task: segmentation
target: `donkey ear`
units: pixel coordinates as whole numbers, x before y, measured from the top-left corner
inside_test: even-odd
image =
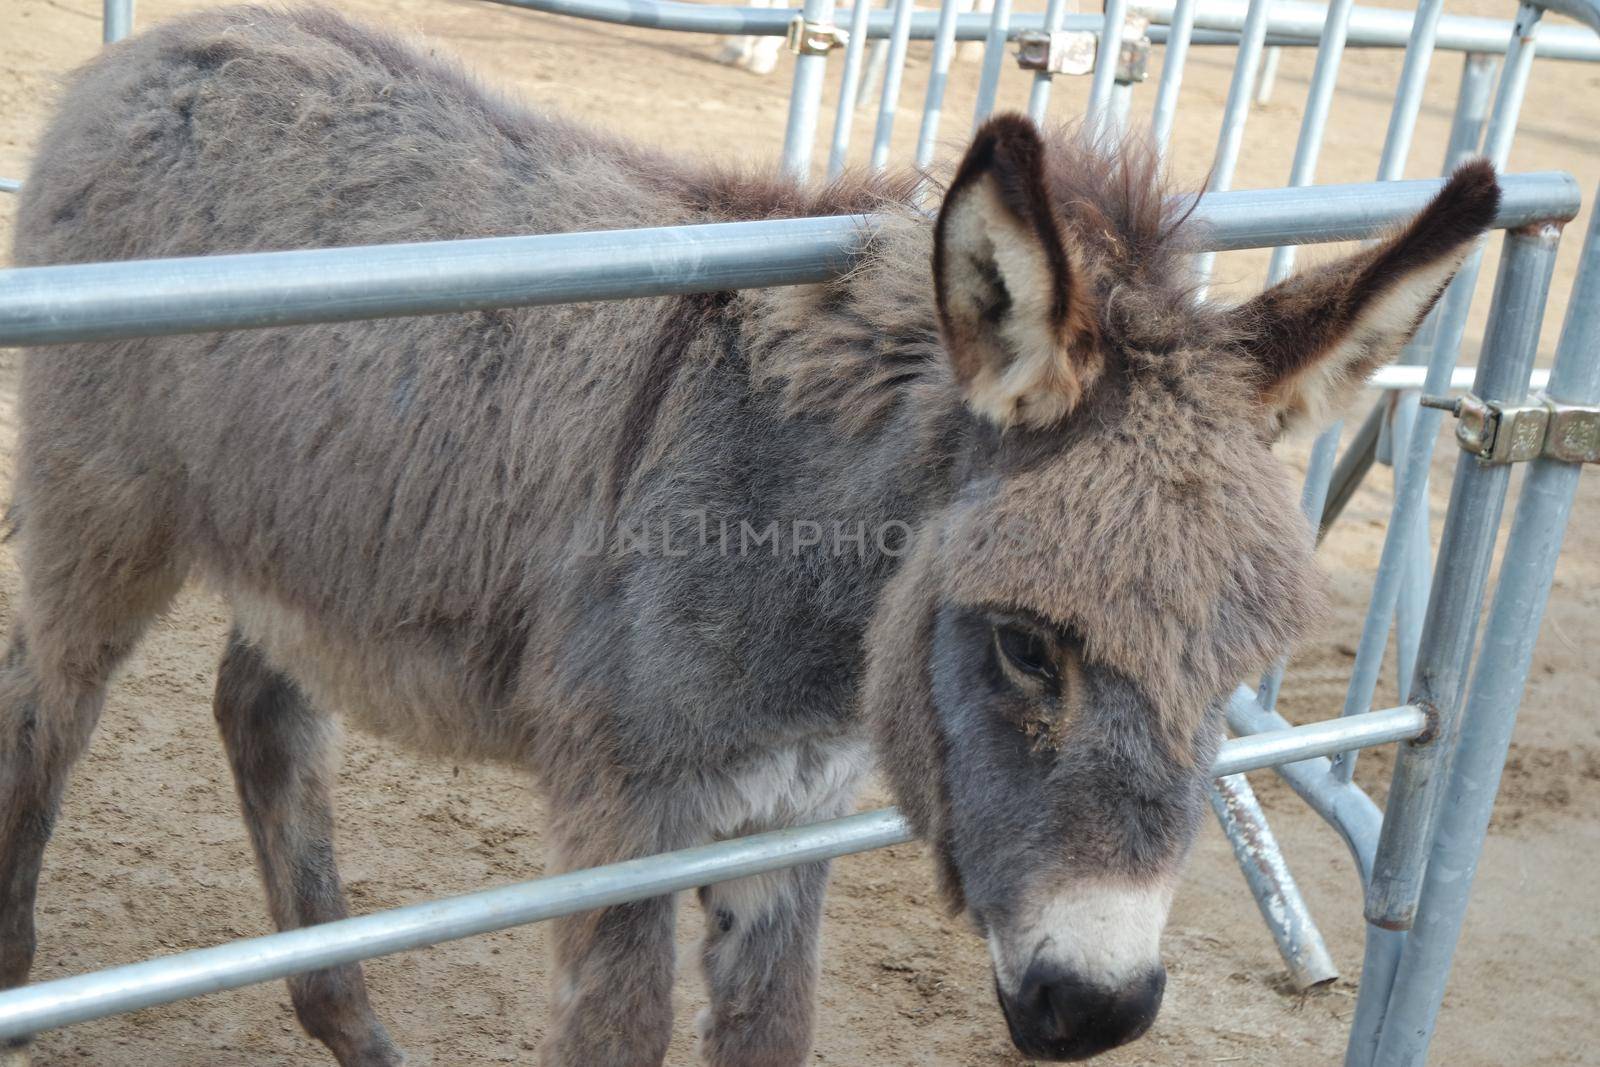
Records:
[[[1403,230],[1352,256],[1290,278],[1230,312],[1245,349],[1261,369],[1261,398],[1279,429],[1329,423],[1351,402],[1375,369],[1393,359],[1411,338],[1498,211],[1500,192],[1491,163],[1480,159],[1462,165],[1435,199]]]
[[[1100,371],[1091,312],[1049,200],[1045,178],[1045,147],[1034,124],[1019,115],[1001,115],[982,125],[948,189],[935,229],[933,272],[942,337],[970,407],[1003,428],[1017,422],[1035,428],[1053,424],[1072,410]]]

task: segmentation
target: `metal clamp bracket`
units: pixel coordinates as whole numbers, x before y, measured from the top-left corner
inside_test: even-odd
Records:
[[[837,48],[844,47],[848,42],[849,32],[831,23],[807,22],[802,15],[796,15],[788,25],[785,41],[788,50],[798,55],[825,55]]]
[[[1147,35],[1150,22],[1148,18],[1141,16],[1131,16],[1126,20],[1114,81],[1125,84],[1142,82],[1148,79],[1148,63],[1152,43]]]
[[[1018,34],[1014,39],[1019,47],[1015,58],[1020,69],[1044,72],[1053,75],[1084,75],[1093,72],[1098,44],[1098,35],[1091,31],[1031,31]]]
[[[1015,58],[1019,68],[1054,75],[1088,75],[1095,69],[1099,50],[1099,34],[1093,31],[1028,31],[1016,35],[1014,41],[1019,46]],[[1114,80],[1124,83],[1142,82],[1147,79],[1150,44],[1147,34],[1149,20],[1142,16],[1131,16],[1125,20]]]
[[[1481,463],[1497,465],[1528,461],[1542,456],[1566,462],[1600,463],[1600,405],[1567,405],[1539,393],[1530,403],[1512,405],[1484,400],[1470,393],[1458,398],[1426,396],[1420,398],[1421,405],[1449,411],[1457,417],[1456,436],[1460,448],[1478,456]]]

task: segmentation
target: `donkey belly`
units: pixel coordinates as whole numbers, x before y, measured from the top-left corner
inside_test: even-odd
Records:
[[[404,632],[385,637],[355,636],[328,625],[270,595],[236,587],[223,593],[234,610],[236,626],[274,665],[294,679],[318,708],[342,714],[364,732],[390,739],[414,750],[460,760],[527,765],[533,729],[526,714],[518,714],[513,703],[486,698],[483,679],[442,641]]]

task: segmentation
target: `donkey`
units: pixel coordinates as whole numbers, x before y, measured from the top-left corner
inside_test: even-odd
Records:
[[[1426,210],[1387,239],[1232,307],[1193,300],[1193,222],[1161,189],[1152,153],[1002,115],[984,124],[946,185],[936,219],[919,208],[918,178],[853,178],[819,190],[680,161],[502,100],[449,64],[327,11],[232,7],[183,18],[111,48],[75,75],[41,144],[19,208],[16,258],[34,264],[873,211],[883,220],[854,269],[831,282],[797,287],[65,346],[27,356],[13,518],[26,591],[0,672],[0,989],[25,982],[33,956],[35,882],[69,769],[90,738],[112,672],[190,574],[221,591],[235,616],[213,703],[276,925],[300,928],[347,914],[330,844],[330,710],[431,753],[523,767],[549,798],[552,871],[580,868],[845,814],[872,755],[932,854],[944,896],[989,942],[999,1003],[1017,1048],[1040,1059],[1087,1058],[1149,1028],[1164,991],[1158,939],[1200,815],[1225,693],[1287,650],[1319,610],[1312,537],[1270,444],[1287,427],[1321,420],[1405,342],[1498,209],[1499,187],[1487,163],[1465,165]],[[718,1067],[787,1067],[809,1055],[825,863],[705,887],[703,1057]],[[661,1064],[672,1026],[674,900],[660,897],[554,921],[552,1010],[541,1055],[553,1067]],[[299,1020],[346,1067],[402,1062],[353,964],[289,980]]]

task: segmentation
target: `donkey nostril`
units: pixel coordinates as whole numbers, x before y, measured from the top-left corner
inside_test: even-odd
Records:
[[[1001,998],[1015,1045],[1030,1057],[1054,1060],[1085,1059],[1134,1040],[1148,1029],[1158,1013],[1165,985],[1165,970],[1158,966],[1120,989],[1110,990],[1083,980],[1057,967],[1036,963],[1027,972],[1015,998]]]

